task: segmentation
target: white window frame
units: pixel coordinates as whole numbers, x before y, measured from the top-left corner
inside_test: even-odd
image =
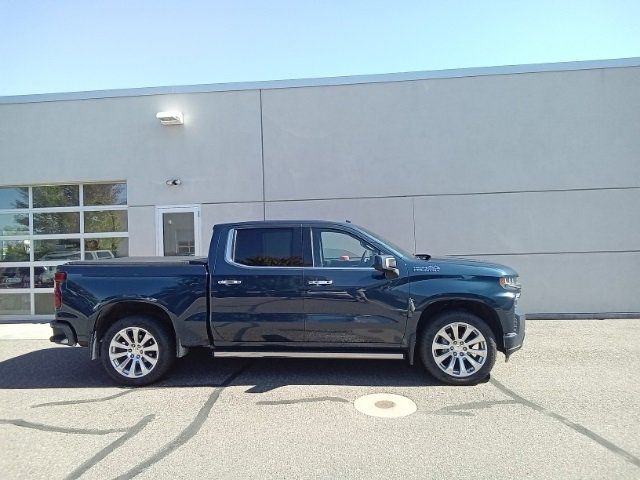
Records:
[[[187,204],[184,205],[156,206],[156,256],[164,256],[163,231],[163,220],[162,215],[165,213],[193,213],[194,217],[194,256],[201,256],[201,204]]]

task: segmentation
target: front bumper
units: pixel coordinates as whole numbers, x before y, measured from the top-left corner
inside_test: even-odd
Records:
[[[514,313],[513,328],[511,332],[504,334],[503,339],[504,351],[507,361],[510,355],[521,348],[523,344],[525,336],[525,329],[526,317],[524,314]]]
[[[50,341],[58,344],[72,346],[77,343],[77,337],[76,333],[73,328],[69,323],[62,321],[55,320],[50,323],[50,325],[53,331],[53,336],[50,337]]]

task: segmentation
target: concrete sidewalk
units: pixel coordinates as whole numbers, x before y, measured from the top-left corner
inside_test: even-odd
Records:
[[[16,323],[12,324],[0,324],[0,340],[48,340],[52,335],[52,330],[48,323],[39,323],[35,324],[27,323]]]

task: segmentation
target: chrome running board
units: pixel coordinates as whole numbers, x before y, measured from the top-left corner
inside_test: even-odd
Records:
[[[257,358],[269,357],[282,358],[332,358],[355,359],[394,359],[401,360],[405,358],[404,353],[375,353],[339,352],[301,352],[279,351],[214,351],[214,357],[234,357]]]

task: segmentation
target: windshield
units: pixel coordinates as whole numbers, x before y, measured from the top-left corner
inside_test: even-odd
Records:
[[[370,231],[363,227],[358,226],[357,228],[364,232],[369,236],[379,241],[392,249],[393,251],[401,256],[412,258],[416,256],[409,252],[395,243],[383,238],[379,235]]]

